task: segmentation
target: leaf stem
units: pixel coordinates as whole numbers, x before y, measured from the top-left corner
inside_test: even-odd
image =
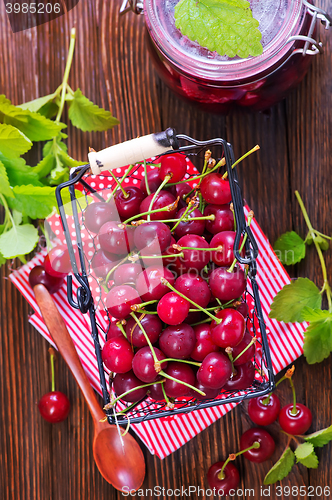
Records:
[[[295,194],[300,207],[304,218],[312,238],[315,245],[316,250],[318,254],[321,265],[324,283],[323,284],[322,291],[325,291],[327,297],[328,303],[329,312],[332,313],[332,295],[331,288],[328,281],[326,265],[322,251],[319,245],[316,241],[316,235],[301,197],[298,191],[296,189]]]
[[[70,43],[68,53],[66,65],[62,84],[61,99],[59,109],[57,115],[55,119],[56,122],[59,122],[63,111],[65,101],[67,86],[67,84],[72,63],[75,45],[76,33],[76,29],[72,27],[71,32]]]

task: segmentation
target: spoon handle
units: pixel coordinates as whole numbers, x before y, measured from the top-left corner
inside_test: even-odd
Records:
[[[34,287],[35,297],[46,325],[52,338],[58,349],[71,371],[82,392],[89,407],[90,411],[95,423],[98,423],[105,415],[99,404],[94,391],[91,386],[88,378],[84,371],[73,342],[70,336],[64,321],[47,289],[43,285],[39,284]]]

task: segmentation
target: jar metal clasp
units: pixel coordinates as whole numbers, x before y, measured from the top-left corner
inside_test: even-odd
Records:
[[[307,11],[312,17],[309,29],[307,35],[296,35],[289,38],[286,43],[292,42],[300,40],[306,42],[302,48],[295,49],[292,54],[293,55],[298,53],[304,55],[315,55],[323,51],[323,46],[322,42],[318,42],[312,37],[318,18],[327,30],[332,24],[332,19],[327,12],[320,8],[315,6],[306,0],[302,0],[302,3],[307,7]]]
[[[127,12],[131,10],[132,11],[136,14],[142,14],[143,12],[143,0],[123,0],[122,4],[121,5],[119,13],[122,15],[126,14]]]

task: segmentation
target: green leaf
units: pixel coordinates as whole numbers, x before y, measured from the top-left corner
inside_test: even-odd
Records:
[[[16,185],[24,185],[31,184],[35,186],[42,186],[37,174],[33,172],[33,168],[27,165],[23,158],[6,158],[0,151],[0,161],[4,164],[8,176],[9,182],[12,187]]]
[[[55,166],[55,159],[53,155],[51,154],[47,154],[36,166],[32,168],[33,172],[37,175],[39,179],[41,179],[49,174]]]
[[[6,260],[0,252],[0,266],[4,264],[6,261]]]
[[[43,219],[50,215],[53,210],[56,206],[55,192],[55,188],[49,187],[38,187],[30,185],[15,186],[12,190],[15,196],[15,200],[8,200],[11,207],[34,219]]]
[[[15,158],[21,155],[26,153],[31,147],[32,143],[21,131],[14,127],[10,125],[6,124],[0,124],[0,152],[6,156],[10,158]]]
[[[315,447],[321,447],[327,444],[331,441],[332,441],[332,425],[328,427],[328,428],[320,430],[316,432],[309,435],[303,436],[305,440],[306,441],[310,443]]]
[[[20,225],[22,222],[23,218],[23,214],[20,212],[14,209],[13,208],[12,215],[15,225]]]
[[[12,190],[10,186],[8,177],[6,169],[3,163],[0,160],[0,193],[6,196],[7,197],[12,197],[14,196],[12,192]]]
[[[306,248],[304,240],[295,232],[291,231],[292,232],[287,232],[278,238],[274,245],[274,249],[279,259],[283,264],[288,265],[292,265],[302,260],[305,256]]]
[[[291,470],[294,464],[295,460],[295,456],[292,450],[288,447],[284,452],[278,461],[270,470],[267,474],[264,479],[264,483],[265,485],[269,484],[273,484],[280,480],[281,480],[287,476]]]
[[[329,241],[326,240],[326,239],[319,235],[317,235],[316,237],[315,235],[315,240],[323,251],[325,251],[329,249]]]
[[[57,93],[53,93],[48,95],[47,95],[33,100],[22,104],[17,107],[19,107],[24,110],[28,110],[34,112],[39,112],[40,109],[47,104],[51,102],[57,97]]]
[[[197,41],[201,46],[217,52],[223,56],[235,57],[237,55],[242,58],[246,58],[250,55],[255,56],[262,54],[263,50],[261,43],[261,34],[258,28],[259,22],[253,18],[249,2],[245,0],[182,0],[175,6],[175,26],[180,29],[181,33],[193,41]]]
[[[271,307],[269,317],[286,322],[300,322],[304,320],[302,313],[303,309],[307,306],[314,308],[321,308],[322,297],[318,288],[312,281],[307,278],[298,278],[298,279],[283,287],[274,298]]]
[[[86,196],[82,191],[75,190],[75,195],[78,214],[85,210],[88,204],[94,201],[90,196]],[[64,209],[65,214],[71,216],[73,215],[73,210],[71,198],[70,193],[68,188],[61,189],[61,195],[63,203]],[[58,212],[59,214],[59,209]]]
[[[69,103],[69,108],[68,115],[73,125],[85,132],[88,131],[105,131],[120,123],[110,112],[100,108],[83,95],[80,89],[77,89],[74,94],[73,98]]]
[[[12,105],[11,103],[4,95],[0,95],[0,121],[13,126],[17,128],[32,141],[41,141],[48,140],[57,135],[60,130],[66,126],[65,124],[55,122],[46,118],[40,114]]]
[[[55,141],[53,140],[46,143],[43,150],[44,159],[33,169],[38,174],[40,178],[50,174],[50,184],[56,185],[69,179],[69,169],[82,165],[84,162],[77,161],[68,155],[66,144],[61,141],[61,137],[65,134],[61,134]]]
[[[9,259],[30,253],[35,247],[37,243],[39,238],[37,229],[33,225],[29,224],[25,224],[11,228],[10,230],[4,233],[0,237],[0,251],[5,259]]]
[[[319,463],[318,458],[314,451],[314,447],[311,443],[307,442],[302,444],[301,444],[296,448],[295,452],[294,452],[297,459],[297,463],[300,463],[308,468],[317,468]]]
[[[322,361],[329,356],[332,349],[332,314],[325,310],[305,308],[302,314],[304,320],[311,322],[304,334],[304,344],[303,348],[304,354],[308,363],[311,364],[317,363]]]

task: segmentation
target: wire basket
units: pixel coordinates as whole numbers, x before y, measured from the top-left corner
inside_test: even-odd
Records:
[[[156,401],[147,396],[142,400],[132,404],[125,403],[121,400],[105,412],[110,423],[128,424],[126,422],[137,423],[147,420],[175,415],[209,407],[239,402],[245,399],[262,396],[274,389],[274,379],[272,365],[256,278],[258,248],[254,237],[245,217],[243,202],[236,169],[231,167],[235,162],[232,146],[223,139],[218,138],[206,141],[198,141],[185,135],[176,134],[174,129],[168,129],[163,133],[155,135],[159,144],[152,152],[159,151],[153,160],[155,164],[160,156],[176,151],[185,154],[194,162],[203,157],[206,149],[211,147],[214,157],[224,157],[229,180],[236,224],[236,234],[234,248],[234,254],[240,265],[245,266],[247,270],[247,287],[242,299],[248,303],[249,311],[247,326],[256,340],[256,349],[253,361],[256,371],[256,376],[251,386],[243,391],[221,391],[217,398],[200,401],[194,398],[184,397],[174,400],[174,405],[171,410],[165,401]],[[91,170],[91,158],[89,164],[71,170],[69,180],[56,188],[56,196],[63,228],[72,264],[73,274],[78,282],[77,294],[73,292],[72,278],[70,274],[67,279],[67,295],[69,304],[84,314],[88,313],[91,326],[91,333],[94,344],[104,405],[110,403],[110,392],[108,382],[108,373],[103,364],[101,353],[101,345],[106,341],[111,319],[107,310],[102,292],[97,294],[91,290],[95,288],[100,291],[100,281],[94,275],[91,263],[98,248],[97,236],[89,232],[84,225],[84,213],[92,197],[100,201],[105,201],[110,191],[97,192],[95,188],[95,176]],[[134,165],[128,176],[129,182],[137,182],[137,173],[143,162],[129,161]],[[241,236],[247,235],[245,246],[245,257],[241,256],[239,251]],[[136,160],[151,157],[140,149],[136,153]],[[112,188],[116,186],[113,169],[113,177],[105,177]],[[121,146],[130,148],[130,144],[136,140],[109,148],[109,154],[115,148]],[[101,161],[96,158],[94,172],[101,166]],[[124,169],[118,168],[114,171],[121,178]],[[68,203],[68,189],[70,194],[70,203]],[[122,157],[117,161],[124,161]],[[162,144],[162,153],[159,145]]]

